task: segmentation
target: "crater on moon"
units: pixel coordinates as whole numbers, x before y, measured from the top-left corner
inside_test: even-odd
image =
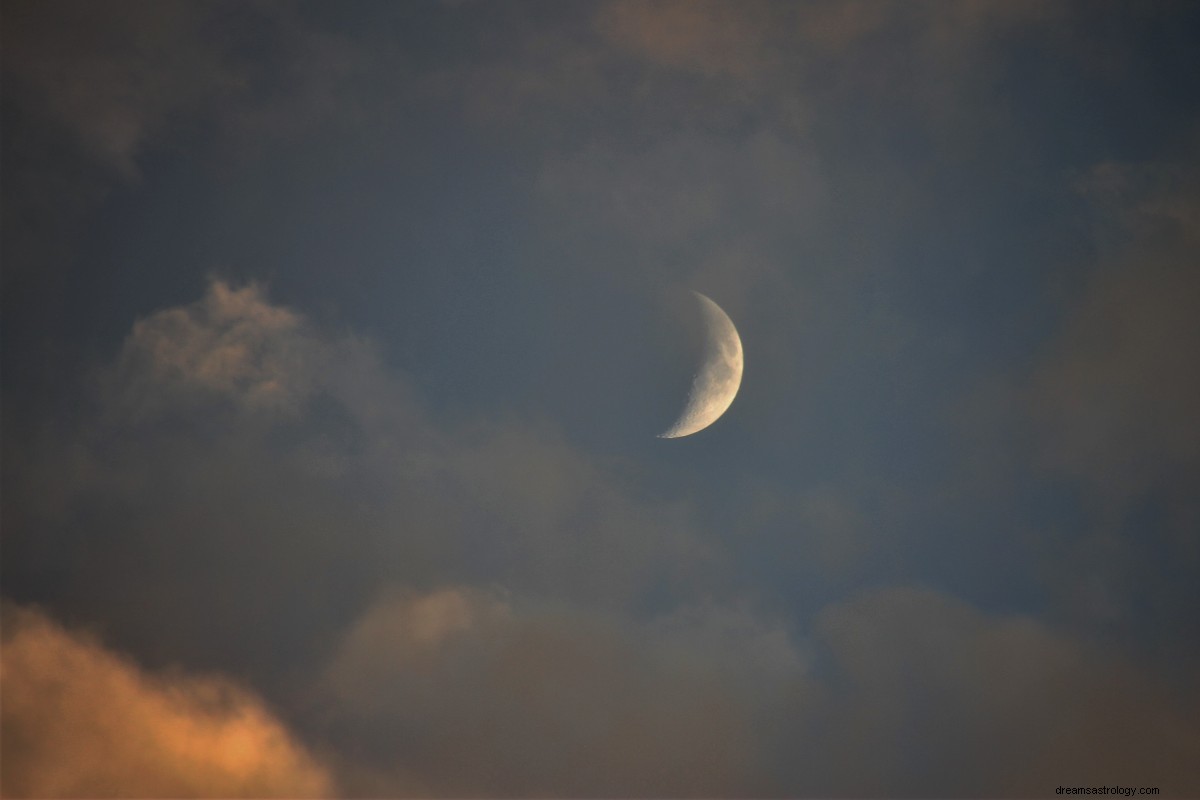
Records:
[[[743,352],[740,338],[731,320],[715,302],[701,293],[693,291],[689,295],[692,308],[699,311],[682,316],[693,330],[690,340],[699,343],[698,352],[691,357],[698,366],[692,377],[685,405],[673,424],[658,437],[662,438],[677,438],[695,433],[709,426],[724,414],[734,400],[740,385],[743,369]]]

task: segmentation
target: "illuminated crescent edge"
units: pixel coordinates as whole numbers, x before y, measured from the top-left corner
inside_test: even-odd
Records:
[[[743,351],[739,335],[731,320],[717,304],[703,294],[693,291],[701,306],[705,321],[707,347],[703,364],[694,377],[687,404],[674,424],[658,438],[677,438],[695,433],[711,425],[730,407],[739,389],[743,371]]]

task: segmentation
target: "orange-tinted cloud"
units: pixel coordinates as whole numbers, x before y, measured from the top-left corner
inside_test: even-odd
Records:
[[[311,373],[321,348],[306,335],[300,315],[268,303],[257,286],[234,288],[218,280],[212,282],[204,298],[191,305],[163,310],[137,322],[123,348],[116,378],[129,412],[144,413],[148,402],[159,401],[166,394],[229,399],[239,406],[251,409],[292,409],[307,391]]]
[[[427,592],[387,592],[349,629],[325,674],[321,692],[345,750],[360,757],[350,792],[381,794],[627,796],[920,796],[940,784],[963,796],[1026,795],[1067,780],[1106,780],[1127,785],[1161,785],[1167,793],[1195,793],[1192,763],[1200,749],[1200,734],[1187,704],[1120,654],[1103,653],[1028,616],[989,614],[955,597],[915,586],[875,589],[827,607],[814,618],[809,648],[800,648],[787,630],[736,606],[697,605],[641,622],[464,586]]]
[[[6,605],[0,669],[3,678],[0,711],[3,751],[2,790],[9,797],[78,797],[327,796],[334,791],[331,777],[256,697],[220,678],[150,674],[84,635],[69,632],[39,612]]]

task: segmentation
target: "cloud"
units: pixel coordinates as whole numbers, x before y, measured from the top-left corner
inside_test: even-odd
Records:
[[[835,796],[1023,795],[1072,781],[1162,786],[1167,793],[1185,795],[1196,788],[1191,766],[1200,748],[1200,732],[1188,710],[1196,698],[1169,690],[1132,658],[1087,646],[1026,615],[988,614],[950,595],[918,587],[880,587],[828,606],[812,618],[806,645],[780,625],[740,604],[694,603],[642,620],[480,588],[450,586],[426,592],[390,588],[348,629],[321,679],[322,737],[362,756],[349,791],[420,794],[688,796]]]
[[[17,596],[65,603],[73,618],[104,620],[120,645],[172,661],[218,666],[234,664],[266,682],[317,660],[328,643],[384,584],[503,583],[517,591],[618,609],[644,602],[656,592],[695,592],[722,572],[720,549],[698,526],[688,501],[645,496],[630,462],[593,457],[547,425],[509,420],[451,421],[438,417],[417,395],[404,375],[383,363],[369,341],[317,327],[303,315],[270,302],[261,287],[233,287],[218,279],[197,302],[159,311],[137,322],[117,355],[99,371],[79,424],[48,432],[29,450],[5,453],[23,466],[9,485],[21,501],[6,505],[6,549],[25,569],[12,573]]]
[[[595,20],[598,30],[612,42],[664,65],[712,74],[724,72],[744,77],[760,69],[765,52],[763,43],[770,30],[765,7],[760,4],[738,6],[717,2],[688,2],[684,0],[651,3],[638,0],[623,0],[602,5]]]
[[[691,129],[739,132],[749,124],[821,138],[829,152],[852,151],[857,162],[870,158],[874,147],[894,148],[899,140],[929,142],[939,159],[972,160],[982,149],[1001,160],[1029,132],[1011,117],[1011,99],[1002,94],[1006,78],[996,71],[1008,46],[1017,41],[1037,52],[1044,49],[1056,58],[1082,62],[1091,57],[1085,25],[1072,20],[1077,13],[1070,4],[996,0],[978,0],[947,5],[931,1],[816,0],[800,3],[753,0],[738,3],[636,0],[612,0],[599,6],[593,21],[597,36],[608,46],[609,59],[638,68],[635,98],[654,97],[657,102],[647,107],[672,107],[674,117],[655,127],[673,134],[685,123]],[[876,187],[887,179],[874,169],[869,179]],[[643,120],[655,119],[651,110],[640,115]]]
[[[1172,162],[1133,164],[1103,163],[1090,170],[1078,184],[1093,213],[1096,263],[1069,304],[1061,326],[1040,352],[1023,394],[1037,437],[1032,456],[1037,469],[1079,489],[1089,528],[1060,547],[1060,555],[1072,562],[1071,579],[1053,582],[1068,614],[1124,629],[1137,636],[1153,631],[1166,658],[1194,657],[1195,620],[1176,611],[1190,602],[1194,583],[1190,573],[1200,566],[1200,540],[1195,536],[1200,515],[1200,435],[1195,408],[1200,407],[1200,370],[1194,354],[1200,349],[1200,277],[1195,266],[1200,247],[1195,221],[1200,218],[1200,196],[1196,194],[1197,160],[1194,151]]]
[[[595,144],[583,151],[548,159],[539,176],[538,189],[545,202],[555,206],[568,202],[588,209],[586,220],[615,227],[618,231],[663,246],[705,235],[721,222],[736,217],[758,228],[805,224],[827,198],[828,187],[813,149],[770,130],[759,129],[745,136],[723,137],[691,133],[656,140],[651,147],[622,150]]]
[[[580,794],[630,795],[926,794],[943,785],[963,794],[1026,793],[1064,781],[1061,771],[1090,775],[1110,767],[1124,783],[1190,787],[1186,772],[1198,735],[1151,672],[1097,652],[1028,617],[986,614],[959,599],[920,588],[880,589],[854,597],[788,629],[750,602],[733,602],[726,561],[686,503],[639,495],[629,463],[596,459],[545,427],[499,420],[452,423],[433,414],[363,340],[323,330],[298,312],[272,303],[261,289],[214,282],[197,302],[152,314],[138,323],[99,384],[101,412],[67,451],[78,464],[51,503],[62,516],[50,539],[87,557],[57,566],[71,580],[72,617],[84,619],[97,608],[116,641],[163,662],[205,664],[252,676],[271,703],[286,703],[306,741],[319,743],[344,792],[361,795]],[[808,550],[834,568],[854,563],[873,523],[837,485],[801,493],[766,517],[814,539]],[[5,546],[26,564],[37,550],[21,530]]]
[[[935,2],[872,2],[868,0],[818,0],[801,4],[765,2],[738,3],[635,0],[612,0],[601,6],[595,17],[596,30],[615,45],[658,65],[713,76],[725,75],[744,80],[760,81],[768,73],[811,63],[833,55],[841,57],[861,48],[879,47],[883,32],[890,44],[902,43],[918,54],[936,60],[966,60],[971,49],[1011,30],[1052,20],[1064,12],[1033,1],[973,0],[948,7]]]
[[[1117,783],[1128,786],[1161,786],[1165,792],[1186,797],[1199,787],[1191,765],[1200,754],[1200,735],[1191,699],[1171,695],[1148,673],[1134,667],[1126,654],[1096,650],[1067,638],[1028,616],[985,614],[961,600],[921,587],[873,589],[823,610],[815,619],[815,639],[826,660],[818,669],[828,693],[799,706],[785,734],[797,753],[796,777],[810,794],[907,796],[911,795],[1018,796],[1039,793],[1060,784]]]
[[[792,631],[748,603],[729,602],[728,564],[687,503],[641,495],[630,463],[595,458],[545,426],[499,420],[456,422],[435,415],[365,341],[321,329],[302,314],[270,302],[263,289],[213,282],[197,302],[157,312],[138,322],[100,381],[99,412],[49,463],[68,464],[61,493],[19,491],[22,504],[47,502],[60,517],[41,543],[6,529],[6,547],[35,576],[39,547],[80,553],[79,560],[56,561],[72,618],[101,619],[120,645],[164,662],[206,664],[252,677],[271,703],[287,705],[306,741],[317,742],[349,794],[608,794],[612,795],[927,794],[945,784],[962,794],[1025,793],[1061,782],[1062,764],[1083,775],[1111,766],[1125,782],[1190,787],[1182,767],[1193,754],[1197,734],[1148,671],[1109,659],[1028,617],[988,614],[945,594],[910,588],[876,590],[833,605]],[[765,517],[813,539],[806,547],[829,567],[852,566],[873,522],[837,484],[803,492]]]
[[[333,727],[356,752],[364,753],[377,770],[398,770],[401,786],[417,785],[434,794],[610,796],[727,796],[753,786],[752,717],[760,695],[773,696],[775,687],[802,671],[802,661],[785,633],[735,609],[694,607],[644,625],[574,606],[512,598],[500,590],[448,587],[425,593],[395,590],[384,593],[348,632],[329,667],[325,681]]]
[[[87,636],[66,630],[40,612],[5,604],[2,664],[3,792],[9,797],[169,797],[256,796],[323,797],[335,792],[330,775],[256,696],[222,678],[149,673]]]
[[[1200,306],[1200,283],[1188,252],[1158,253],[1144,251],[1129,256],[1126,266],[1095,276],[1040,366],[1035,385],[1035,403],[1047,433],[1045,457],[1053,466],[1097,482],[1106,492],[1140,492],[1169,472],[1200,467],[1200,433],[1195,424],[1195,409],[1200,406],[1200,372],[1193,357],[1200,345],[1200,325],[1195,312]]]
[[[411,434],[423,419],[409,390],[386,373],[370,340],[318,329],[303,315],[269,301],[265,287],[254,283],[238,286],[210,277],[204,296],[189,304],[157,311],[135,322],[114,362],[101,371],[97,387],[104,425],[154,426],[170,415],[177,424],[181,414],[198,417],[221,411],[271,424],[300,421],[313,412],[312,404],[322,398],[336,402],[353,421],[382,434],[384,426],[390,429],[382,443],[393,447],[402,431]]]
[[[209,11],[195,4],[134,2],[115,7],[100,7],[87,2],[15,3],[7,15],[5,64],[17,91],[24,93],[29,101],[44,103],[47,114],[74,131],[87,151],[129,177],[136,174],[135,157],[147,139],[162,128],[173,113],[215,100],[237,89],[240,75],[204,33]]]
[[[198,235],[219,251],[248,246],[284,272],[287,294],[328,287],[321,255],[351,231],[357,278],[338,290],[356,303],[364,286],[405,287],[361,308],[392,332],[418,333],[387,351],[273,301],[265,287],[212,281],[200,298],[141,317],[84,394],[57,394],[5,448],[5,590],[103,628],[115,646],[149,664],[180,663],[250,679],[264,699],[234,692],[213,728],[287,708],[284,742],[321,742],[322,763],[351,794],[962,794],[1042,792],[1064,776],[1114,769],[1134,781],[1191,790],[1184,768],[1196,756],[1191,696],[1155,686],[1172,667],[1131,665],[1027,616],[986,612],[952,596],[910,587],[840,596],[873,576],[926,570],[977,596],[1039,602],[992,570],[994,553],[1031,568],[1004,528],[1028,506],[1069,505],[1072,488],[1113,504],[1125,546],[1092,541],[1097,561],[1061,559],[1055,584],[1092,584],[1099,561],[1162,556],[1139,517],[1167,494],[1178,546],[1137,590],[1162,586],[1162,616],[1130,613],[1131,598],[1102,584],[1095,594],[1140,622],[1192,627],[1196,543],[1194,325],[1195,206],[1181,189],[1142,191],[1177,173],[1103,167],[1090,191],[1113,196],[1127,220],[1025,393],[996,393],[995,406],[1032,405],[1040,425],[1029,495],[1005,495],[995,520],[937,482],[961,466],[935,415],[962,376],[1013,347],[1009,301],[1035,287],[1039,261],[1000,270],[1040,229],[1002,249],[1058,184],[1044,172],[1107,87],[1073,71],[1016,95],[1032,63],[1062,63],[1056,46],[1077,27],[1044,23],[1073,4],[996,3],[620,3],[549,8],[550,19],[492,9],[423,7],[362,18],[336,10],[295,10],[372,48],[371,90],[338,91],[359,57],[340,36],[312,37],[285,6],[5,6],[5,105],[55,158],[76,147],[129,177],[178,146],[189,158],[126,192],[81,235],[70,220],[39,237],[80,242],[92,276],[55,272],[65,302],[58,317],[29,302],[10,344],[50,324],[91,353],[114,320],[86,287],[132,286],[128,305],[178,281],[188,259],[144,261]],[[744,333],[751,375],[725,426],[669,452],[605,441],[594,408],[637,408],[638,381],[611,380],[593,354],[613,352],[587,325],[623,327],[627,351],[655,349],[600,285],[643,295],[671,280],[697,286],[726,305]],[[499,416],[496,390],[522,396],[592,391],[575,428]],[[123,666],[143,695],[183,699],[174,720],[210,707],[198,682]],[[229,127],[280,147],[246,174],[220,172]],[[330,115],[354,136],[307,136],[287,123]],[[511,342],[496,320],[553,343],[487,359]],[[24,716],[64,737],[40,688]],[[475,396],[436,384],[446,373],[479,379]],[[459,98],[487,132],[465,131],[448,104]],[[409,357],[428,368],[429,393],[397,367]],[[1084,149],[1128,142],[1089,124]],[[279,176],[308,199],[263,199]],[[454,350],[481,332],[498,346],[465,354]],[[55,348],[23,345],[27,357],[58,365]],[[1037,175],[1006,156],[1036,149]],[[284,267],[276,244],[306,251]],[[961,144],[950,151],[929,130],[939,128]],[[427,302],[445,296],[455,309],[443,316]],[[547,352],[578,371],[556,375]],[[1059,253],[1061,230],[1036,247]],[[159,206],[159,190],[192,201]],[[296,240],[297,218],[319,228]],[[979,521],[954,533],[954,515]],[[809,608],[841,598],[811,621]],[[1021,124],[995,124],[1011,108]]]
[[[148,403],[199,395],[205,399],[225,399],[243,408],[279,411],[294,410],[310,391],[322,352],[320,344],[307,335],[297,314],[266,304],[260,288],[252,285],[236,289],[221,281],[211,281],[204,299],[188,306],[161,311],[135,323],[123,347],[113,380],[133,415],[149,413]]]
[[[630,285],[682,283],[714,295],[736,320],[750,297],[771,292],[795,296],[794,276],[786,275],[786,247],[819,230],[828,210],[829,188],[823,165],[810,144],[766,129],[731,137],[683,134],[658,139],[650,146],[627,149],[595,144],[578,151],[546,159],[538,175],[537,196],[544,233],[552,241],[562,238],[597,242],[592,252],[605,273],[622,269],[621,279]]]
[[[76,619],[103,621],[121,647],[169,661],[214,666],[239,664],[239,674],[275,677],[311,656],[344,615],[352,614],[377,573],[395,570],[405,579],[429,566],[445,528],[437,497],[422,499],[420,487],[402,479],[420,448],[433,449],[407,387],[382,369],[369,342],[320,329],[302,315],[269,302],[259,286],[235,287],[216,279],[198,301],[154,313],[137,322],[117,354],[96,368],[77,421],[33,437],[28,448],[5,448],[6,459],[23,464],[5,483],[25,499],[5,506],[6,548],[23,569],[5,571],[7,589],[20,597],[56,602]],[[243,624],[271,633],[249,637]]]
[[[1057,338],[1050,343],[1035,378],[1034,399],[1048,429],[1047,459],[1056,465],[1106,484],[1106,492],[1121,486],[1138,491],[1165,470],[1200,467],[1200,432],[1193,423],[1200,398],[1200,370],[1191,356],[1200,344],[1200,326],[1195,313],[1200,304],[1200,282],[1193,264],[1200,245],[1195,222],[1200,219],[1200,196],[1192,189],[1198,170],[1196,159],[1172,164],[1122,165],[1107,163],[1096,166],[1080,185],[1093,204],[1104,234],[1096,243],[1101,262],[1073,305]]]
[[[469,424],[442,423],[426,411],[403,383],[378,361],[368,341],[320,332],[299,314],[269,303],[258,286],[235,288],[214,280],[203,299],[186,306],[160,311],[136,323],[105,383],[108,407],[123,422],[118,431],[193,422],[205,413],[230,408],[242,416],[218,417],[217,430],[236,431],[238,452],[252,442],[263,457],[294,465],[297,474],[383,486],[407,503],[387,525],[435,517],[444,521],[428,531],[405,529],[410,544],[450,536],[454,543],[433,548],[447,554],[465,545],[472,553],[458,559],[478,579],[496,579],[545,592],[583,595],[623,603],[634,597],[667,566],[680,577],[703,568],[709,556],[688,540],[688,509],[672,503],[646,504],[632,497],[618,465],[601,465],[576,449],[551,428],[498,420],[477,420]],[[293,428],[293,444],[280,450],[269,443],[272,427]],[[118,462],[140,471],[147,451],[137,447]],[[207,461],[212,444],[190,443],[194,457]],[[396,494],[405,483],[426,496]],[[219,444],[213,454],[218,458],[230,455]]]
[[[260,137],[313,122],[332,113],[341,83],[357,68],[354,53],[341,38],[308,30],[288,7],[275,4],[168,3],[134,0],[115,6],[101,6],[81,0],[17,1],[7,8],[4,58],[6,94],[20,99],[22,113],[35,113],[73,136],[87,156],[128,180],[139,176],[138,160],[147,145],[174,136],[198,119],[216,120],[215,128]],[[272,73],[261,60],[247,58],[242,39],[250,29],[259,33],[252,46],[258,55],[269,52],[285,69]]]

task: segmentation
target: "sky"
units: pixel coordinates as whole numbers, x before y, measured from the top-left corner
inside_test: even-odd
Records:
[[[1163,796],[1200,796],[1200,85],[1200,4],[1185,2],[610,0],[558,2],[232,2],[6,0],[0,9],[1,513],[0,790],[9,797],[1045,797],[1064,787],[1157,787]],[[684,407],[697,345],[673,298],[689,289],[713,298],[741,333],[746,369],[733,406],[705,431],[658,439]]]

